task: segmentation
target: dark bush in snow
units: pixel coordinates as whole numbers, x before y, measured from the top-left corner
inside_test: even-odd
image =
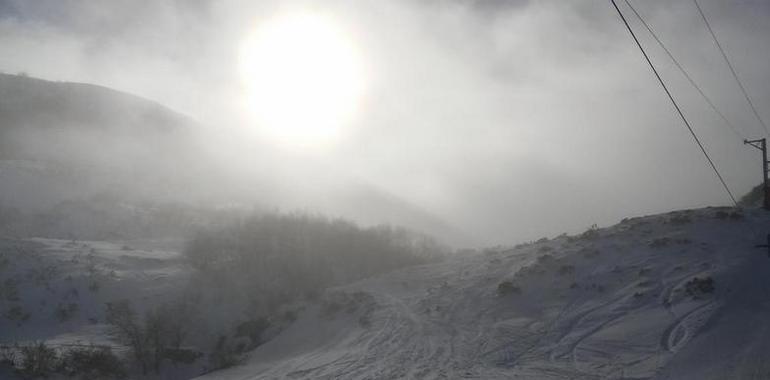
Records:
[[[60,372],[69,377],[74,377],[84,379],[122,379],[127,375],[123,364],[110,348],[93,346],[94,347],[80,347],[71,349],[62,354]]]
[[[33,345],[21,347],[20,351],[21,361],[21,366],[18,370],[22,376],[28,378],[34,378],[47,377],[56,371],[60,364],[58,356],[56,352],[53,348],[47,346],[42,341]]]
[[[262,335],[266,329],[270,327],[271,323],[267,318],[261,317],[243,322],[236,326],[235,333],[235,337],[248,337],[251,341],[250,348],[254,347],[262,343]]]
[[[688,224],[692,222],[690,216],[686,215],[675,215],[668,220],[669,223],[675,225],[681,225]]]
[[[503,281],[498,285],[497,290],[498,294],[505,296],[505,295],[514,294],[521,294],[521,288],[516,285],[515,285],[510,281]]]
[[[586,258],[592,258],[600,255],[602,253],[598,249],[594,249],[582,248],[579,253],[583,255]]]
[[[384,226],[362,228],[348,221],[329,219],[320,216],[267,214],[252,217],[217,230],[203,231],[188,242],[184,252],[189,263],[198,270],[195,278],[207,289],[227,295],[227,302],[249,304],[257,315],[269,315],[275,312],[281,305],[308,295],[316,295],[324,288],[345,283],[407,266],[424,263],[443,253],[443,248],[427,236],[399,228]]]
[[[744,218],[743,214],[738,210],[729,212],[721,210],[715,213],[714,216],[716,219],[723,220],[729,219],[734,220],[740,220]]]
[[[558,269],[557,273],[562,276],[573,274],[575,271],[575,267],[572,265],[563,265]]]
[[[164,357],[169,360],[173,363],[179,363],[190,364],[195,362],[199,358],[204,355],[202,353],[191,349],[185,348],[167,348],[164,353]]]
[[[239,363],[242,359],[240,353],[228,343],[226,336],[221,336],[218,340],[215,346],[209,355],[209,363],[211,371],[231,367]]]
[[[659,238],[654,240],[647,245],[651,248],[661,248],[666,246],[670,243],[670,239],[666,237],[662,237],[664,238]]]
[[[20,300],[19,295],[18,289],[18,285],[16,280],[12,278],[7,278],[9,279],[4,280],[0,288],[0,300],[4,300],[10,302],[15,302]]]
[[[0,370],[4,367],[11,369],[15,366],[17,355],[16,350],[11,347],[6,347],[2,346],[4,347],[0,347]]]
[[[740,207],[759,207],[762,205],[764,194],[764,184],[760,183],[760,184],[751,189],[748,193],[741,197],[738,203]]]
[[[147,312],[143,319],[139,319],[136,313],[127,301],[121,301],[107,304],[106,321],[113,326],[115,334],[121,341],[129,347],[136,362],[145,375],[151,369],[158,373],[164,360],[170,358],[167,354],[169,350],[178,350],[184,341],[188,327],[185,318],[190,316],[191,312],[186,304],[163,305]]]
[[[694,298],[698,298],[703,295],[713,293],[715,289],[714,280],[710,277],[700,278],[695,276],[692,280],[688,281],[685,285],[685,292],[690,296]]]
[[[59,303],[54,311],[54,315],[59,322],[64,322],[68,321],[77,313],[79,308],[78,304],[74,303],[62,304],[64,303]]]
[[[9,308],[3,312],[3,316],[7,319],[16,323],[17,326],[19,326],[31,318],[31,313],[27,312],[19,305],[14,305]]]
[[[293,310],[288,310],[283,313],[282,317],[283,321],[288,322],[290,323],[295,321],[297,318],[297,311]]]
[[[595,239],[599,237],[599,231],[598,227],[595,223],[587,230],[578,236],[578,239],[583,240],[591,240]]]
[[[365,315],[360,316],[358,320],[359,325],[364,328],[368,328],[371,327],[371,320],[370,316],[365,314]]]

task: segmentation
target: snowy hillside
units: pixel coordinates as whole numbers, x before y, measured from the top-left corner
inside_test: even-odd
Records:
[[[76,238],[90,240],[182,236],[189,231],[177,222],[149,226],[136,214],[154,214],[159,207],[184,214],[236,206],[246,208],[311,209],[316,212],[347,217],[368,225],[387,223],[405,225],[443,237],[448,241],[466,241],[470,238],[430,210],[371,183],[346,174],[336,182],[327,177],[330,168],[322,165],[308,171],[292,167],[277,168],[274,162],[294,160],[288,157],[275,158],[253,145],[248,145],[248,154],[235,148],[222,148],[233,143],[223,126],[207,127],[162,105],[138,96],[96,85],[53,81],[0,73],[0,235]],[[297,182],[314,183],[313,191],[298,191]],[[124,205],[134,208],[129,213]],[[139,230],[154,230],[150,234]]]
[[[253,351],[242,365],[209,374],[205,379],[345,378],[360,379],[420,378],[433,379],[478,378],[566,379],[623,378],[689,379],[766,378],[770,376],[768,320],[770,316],[770,258],[754,244],[762,243],[770,225],[770,215],[763,211],[708,208],[626,220],[609,229],[593,229],[574,237],[564,236],[519,247],[469,254],[441,263],[410,268],[327,291],[321,303],[306,307],[295,323],[272,340]]]
[[[148,308],[168,298],[185,278],[178,254],[175,250],[163,249],[160,242],[146,242],[143,250],[130,243],[64,240],[33,238],[21,240],[0,239],[0,308],[2,314],[0,320],[0,345],[27,341],[44,340],[55,343],[74,343],[80,340],[87,343],[104,343],[107,339],[104,318],[105,303],[121,299],[129,299]]]
[[[22,213],[48,212],[62,202],[87,200],[92,197],[107,195],[133,201],[146,200],[184,202],[191,183],[203,171],[212,169],[210,158],[196,134],[202,127],[187,117],[146,99],[100,86],[78,83],[48,81],[29,77],[0,74],[0,206],[19,209]]]

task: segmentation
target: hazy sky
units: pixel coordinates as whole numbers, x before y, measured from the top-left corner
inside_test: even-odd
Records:
[[[727,196],[652,75],[609,1],[383,1],[379,0],[317,1],[146,1],[0,0],[0,70],[12,73],[21,71],[46,79],[96,83],[153,99],[201,121],[217,134],[231,137],[249,133],[252,127],[243,115],[243,86],[238,74],[238,48],[248,33],[278,14],[307,10],[330,13],[352,40],[368,74],[363,100],[343,139],[319,152],[286,152],[254,139],[239,139],[241,148],[263,161],[278,157],[292,164],[274,163],[272,170],[298,170],[301,166],[334,168],[328,178],[357,178],[420,207],[470,235],[473,243],[508,243],[613,223],[624,217],[676,209],[729,204]],[[745,137],[763,137],[763,131],[750,112],[691,1],[636,1],[632,3]],[[700,1],[762,116],[770,122],[770,72],[766,69],[770,58],[770,3],[765,1]],[[728,129],[673,67],[626,7],[621,5],[736,195],[743,194],[760,180],[761,166],[756,152],[743,146],[739,137]]]

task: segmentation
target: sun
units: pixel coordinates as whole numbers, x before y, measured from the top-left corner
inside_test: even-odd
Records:
[[[338,139],[345,126],[351,122],[359,103],[363,90],[364,81],[361,63],[349,35],[330,17],[314,13],[299,12],[280,16],[258,26],[241,44],[239,64],[240,75],[246,92],[248,108],[255,118],[260,131],[281,142],[297,146],[326,145]]]

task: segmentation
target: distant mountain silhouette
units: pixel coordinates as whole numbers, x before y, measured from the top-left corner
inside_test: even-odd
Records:
[[[152,101],[96,85],[50,81],[16,75],[0,74],[0,204],[27,209],[47,208],[59,202],[74,199],[86,199],[92,195],[109,193],[123,198],[127,196],[147,199],[161,193],[170,194],[189,187],[190,181],[206,161],[205,153],[196,137],[198,126],[193,120]]]
[[[12,125],[34,125],[40,127],[51,127],[62,124],[75,124],[84,126],[117,128],[150,126],[164,130],[171,130],[194,123],[189,118],[152,101],[105,87],[91,84],[67,82],[51,81],[24,76],[4,74],[0,73],[0,112],[3,122]]]
[[[365,224],[387,223],[408,226],[434,235],[450,243],[464,241],[464,235],[435,215],[408,201],[366,182],[351,178],[338,178],[327,185],[316,185],[311,189],[303,189],[302,178],[282,176],[287,169],[277,166],[272,170],[267,157],[267,170],[252,172],[232,172],[228,162],[218,161],[209,155],[211,142],[202,141],[201,125],[191,118],[150,100],[97,85],[50,81],[17,75],[0,74],[0,210],[16,209],[31,215],[42,212],[47,216],[41,219],[50,225],[55,219],[63,222],[44,228],[32,228],[40,233],[60,237],[70,234],[98,238],[105,236],[129,236],[131,231],[147,227],[143,224],[136,226],[124,221],[127,204],[136,210],[137,204],[144,204],[145,209],[136,215],[157,213],[146,209],[146,203],[200,204],[273,209],[279,207],[288,210],[295,208],[350,218]],[[308,191],[292,202],[286,203],[284,194],[294,192]],[[102,231],[107,225],[115,225],[121,231]],[[88,233],[98,227],[99,233]]]
[[[33,135],[37,137],[47,136],[60,136],[66,132],[93,132],[97,138],[140,136],[148,142],[158,138],[171,137],[178,139],[184,137],[195,126],[195,122],[189,118],[152,101],[104,87],[90,84],[51,81],[16,75],[0,74],[0,145],[0,158],[39,158],[30,156],[29,147],[22,143],[19,139]],[[20,153],[26,157],[19,157]]]

